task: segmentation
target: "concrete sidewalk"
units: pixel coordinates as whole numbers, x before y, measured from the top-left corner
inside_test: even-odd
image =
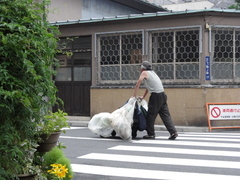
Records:
[[[90,122],[90,117],[80,116],[68,116],[68,122],[70,126],[85,127],[89,126],[88,125],[89,120]],[[180,132],[209,132],[208,127],[202,127],[186,126],[176,126],[177,131]],[[155,130],[160,131],[166,131],[166,129],[164,125],[155,125]]]

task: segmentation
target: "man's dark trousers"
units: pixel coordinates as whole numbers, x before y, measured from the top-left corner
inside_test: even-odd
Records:
[[[155,136],[155,132],[154,128],[155,120],[158,114],[159,114],[165,126],[171,135],[172,134],[176,132],[176,130],[172,121],[168,107],[167,102],[167,95],[163,92],[161,93],[151,93],[148,104],[147,124],[147,132],[149,136]]]

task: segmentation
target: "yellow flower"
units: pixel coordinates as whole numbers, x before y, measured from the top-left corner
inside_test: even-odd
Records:
[[[53,169],[48,170],[47,172],[51,174],[53,174],[59,178],[65,178],[67,173],[68,173],[68,168],[66,168],[66,165],[58,164],[51,164],[52,168]]]

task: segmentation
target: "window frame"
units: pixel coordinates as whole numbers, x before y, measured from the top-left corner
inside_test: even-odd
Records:
[[[105,85],[112,84],[117,85],[132,84],[136,83],[137,79],[128,80],[124,80],[120,78],[119,80],[103,80],[101,76],[101,67],[104,65],[101,65],[101,55],[100,51],[101,47],[100,42],[100,38],[105,35],[119,35],[129,33],[137,33],[137,32],[142,34],[142,61],[147,60],[151,62],[152,64],[152,57],[151,57],[149,49],[151,45],[151,39],[149,38],[149,34],[154,31],[174,31],[172,32],[191,30],[196,30],[199,32],[198,37],[198,42],[199,44],[198,49],[199,53],[197,62],[176,62],[176,50],[174,50],[174,57],[173,61],[174,69],[174,78],[172,79],[164,79],[164,77],[160,77],[162,80],[164,84],[181,84],[185,85],[200,84],[201,82],[201,76],[202,70],[201,65],[202,43],[202,26],[198,25],[194,26],[184,26],[180,27],[162,28],[150,29],[142,30],[144,29],[138,30],[123,31],[107,32],[95,33],[95,58],[97,65],[97,72],[96,74],[97,78],[96,83],[99,85]],[[191,65],[191,64],[195,64],[198,68],[197,70],[196,68],[197,76],[199,78],[186,79],[182,78],[182,79],[176,77],[176,66],[178,65],[187,64],[187,63]],[[134,72],[138,75],[135,77],[139,77],[140,73],[141,72],[137,70],[140,68],[140,63],[136,63],[138,64],[125,65],[128,66],[135,66],[135,70],[139,72]],[[155,68],[160,65],[162,64],[160,63],[153,63],[153,66],[154,70],[159,70]],[[122,72],[122,67],[125,66],[120,63],[120,65],[118,70],[114,70]],[[176,42],[173,43],[175,43],[173,48],[175,49],[176,47]],[[174,41],[176,41],[176,38],[174,38]],[[120,62],[121,62],[121,56],[120,58]],[[186,73],[185,76],[187,76]],[[121,48],[120,51],[121,53]],[[179,67],[182,68],[184,67]]]

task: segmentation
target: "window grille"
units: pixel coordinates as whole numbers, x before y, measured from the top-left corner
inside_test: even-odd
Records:
[[[149,36],[149,58],[153,65],[154,70],[155,70],[164,83],[172,83],[177,84],[175,83],[188,84],[200,84],[199,74],[200,42],[200,32],[199,27],[194,28],[190,28],[178,29],[173,29],[165,30],[167,29],[151,30],[148,32]]]
[[[218,26],[214,27],[215,26],[211,27],[210,40],[210,50],[212,62],[211,63],[211,83],[214,84],[230,84],[239,83],[240,81],[240,27],[224,27]]]
[[[143,35],[142,31],[136,31],[134,32],[129,32],[101,34],[97,35],[97,46],[98,76],[98,84],[130,84],[135,83],[141,73],[139,71],[143,56]]]
[[[199,68],[200,48],[200,35],[201,37],[200,27],[187,27],[183,28],[149,30],[145,32],[141,31],[129,32],[109,33],[97,34],[96,37],[97,45],[96,50],[96,55],[98,63],[98,68],[97,72],[98,76],[97,84],[129,84],[136,83],[136,81],[139,77],[140,73],[140,65],[143,60],[145,51],[144,47],[148,47],[148,53],[145,58],[153,64],[153,68],[163,81],[163,83],[199,84],[200,82]],[[146,32],[148,33],[146,44],[144,44],[144,36]]]

